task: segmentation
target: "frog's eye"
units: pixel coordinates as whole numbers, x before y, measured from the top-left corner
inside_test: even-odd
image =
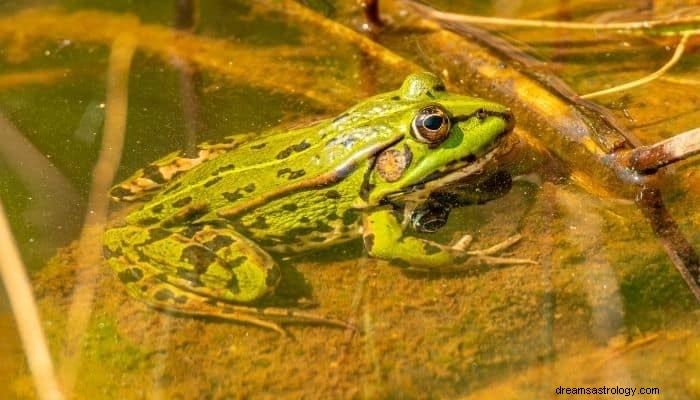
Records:
[[[419,141],[431,145],[437,145],[446,139],[450,130],[450,120],[446,111],[440,107],[435,105],[431,105],[421,109],[413,120],[411,127],[411,133],[414,138]]]

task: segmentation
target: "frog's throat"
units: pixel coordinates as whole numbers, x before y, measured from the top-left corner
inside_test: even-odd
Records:
[[[509,152],[518,141],[510,139],[513,135],[509,135],[507,130],[505,134],[501,135],[494,143],[493,148],[475,160],[464,164],[460,164],[443,171],[438,175],[433,175],[422,181],[407,187],[403,190],[386,195],[386,200],[392,200],[397,197],[408,198],[419,200],[425,198],[431,193],[439,189],[469,177],[475,176],[480,174],[484,171],[490,170],[502,155]]]
[[[402,134],[387,140],[367,147],[361,151],[355,153],[344,162],[330,171],[309,179],[282,186],[275,189],[264,195],[258,196],[248,201],[232,207],[218,211],[218,216],[225,218],[231,218],[241,214],[249,210],[268,203],[273,200],[290,194],[296,192],[318,187],[327,186],[339,182],[349,175],[364,161],[392,146],[404,138]]]

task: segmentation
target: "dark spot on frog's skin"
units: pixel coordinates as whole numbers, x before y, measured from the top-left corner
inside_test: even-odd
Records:
[[[259,229],[265,229],[269,228],[269,225],[268,225],[264,216],[257,216],[255,222],[249,225],[250,228]]]
[[[397,96],[393,96],[392,95],[391,100],[395,101],[399,101],[401,99],[400,96],[396,95]]]
[[[167,282],[168,278],[168,274],[166,273],[162,273],[155,275],[153,278],[156,280],[163,282]]]
[[[149,237],[148,243],[151,243],[160,240],[169,236],[173,233],[165,229],[159,228],[153,228],[148,231]]]
[[[309,217],[303,216],[298,220],[302,223],[309,223],[310,221]]]
[[[314,232],[315,228],[313,227],[296,227],[291,229],[287,230],[283,238],[285,243],[295,242],[299,242],[299,237],[303,237],[308,235],[313,232]]]
[[[165,302],[175,297],[173,292],[168,289],[164,288],[159,290],[154,294],[154,298],[155,300]]]
[[[315,236],[317,237],[312,237],[308,239],[309,241],[317,243],[323,242],[327,239],[325,237],[321,236]]]
[[[229,269],[234,269],[240,266],[247,261],[247,257],[245,256],[239,256],[232,260],[227,262],[226,265]]]
[[[166,194],[170,193],[178,189],[182,186],[182,182],[178,182],[166,189],[163,193]]]
[[[187,205],[192,201],[192,197],[191,196],[187,196],[187,197],[182,198],[172,203],[172,206],[175,208],[179,208],[183,207]]]
[[[285,175],[288,175],[288,180],[290,180],[298,178],[305,175],[306,171],[302,169],[300,170],[294,171],[289,168],[283,168],[277,172],[277,177],[281,177]]]
[[[357,220],[360,214],[356,211],[351,209],[347,209],[343,214],[342,219],[343,220],[343,224],[347,226],[354,224]]]
[[[439,253],[442,249],[439,247],[429,242],[426,242],[423,247],[423,249],[426,255],[431,255]]]
[[[250,148],[250,149],[257,150],[264,148],[267,144],[266,142],[263,142],[255,145],[251,145]]]
[[[251,192],[255,191],[256,187],[254,183],[249,183],[248,185],[243,188],[243,190],[249,193],[253,193]]]
[[[279,244],[279,241],[274,239],[266,238],[260,238],[262,239],[257,239],[256,242],[257,244],[263,247],[270,247]]]
[[[232,293],[236,293],[236,294],[240,292],[240,288],[239,284],[238,279],[235,274],[232,274],[230,279],[229,280],[226,284],[226,288],[232,292]]]
[[[342,197],[340,193],[338,191],[334,190],[330,190],[326,192],[325,195],[328,199],[339,199]]]
[[[325,223],[321,221],[318,221],[317,224],[317,228],[316,226],[317,231],[321,232],[326,233],[332,232],[334,230],[330,226]]]
[[[145,217],[147,218],[143,218],[138,221],[138,224],[144,226],[154,225],[158,223],[159,222],[159,218],[153,217]]]
[[[180,278],[189,282],[192,287],[199,287],[203,286],[200,278],[200,274],[194,271],[183,268],[176,268],[176,275]]]
[[[476,161],[476,156],[474,154],[470,154],[462,159],[464,161],[469,162],[467,163],[472,163]]]
[[[412,265],[407,261],[399,258],[394,258],[389,261],[389,263],[392,265],[402,268],[408,268]]]
[[[242,198],[243,198],[243,196],[240,192],[240,188],[239,188],[234,192],[226,192],[222,193],[222,195],[226,200],[230,202],[234,202]]]
[[[186,237],[191,238],[198,232],[202,230],[203,226],[201,225],[193,224],[189,224],[184,230],[180,232],[180,234]]]
[[[285,211],[292,212],[297,210],[298,208],[299,207],[295,204],[293,203],[289,203],[281,206],[281,209]]]
[[[194,266],[195,270],[200,273],[206,271],[207,267],[215,261],[216,257],[213,252],[205,247],[197,245],[190,245],[183,250],[180,259],[185,262]]]
[[[204,243],[204,246],[210,249],[215,252],[224,247],[231,245],[234,241],[233,239],[227,236],[221,235],[216,235],[213,239],[209,241]]]
[[[114,252],[106,246],[103,246],[103,254],[105,258],[113,258],[121,256],[123,254],[121,248],[117,248]]]
[[[229,171],[235,169],[235,165],[233,164],[226,164],[218,169],[217,172],[224,172]]]
[[[118,198],[122,198],[132,196],[134,193],[130,190],[120,186],[117,186],[110,191],[110,195],[113,197]]]
[[[166,182],[166,180],[163,176],[160,171],[160,167],[155,165],[147,165],[143,170],[143,177],[151,180],[154,182],[161,184]]]
[[[139,281],[143,278],[143,271],[138,268],[130,268],[122,271],[117,274],[119,279],[122,283],[127,284]]]
[[[280,160],[288,157],[294,152],[300,152],[310,147],[310,145],[305,139],[300,142],[300,143],[293,145],[290,146],[281,151],[277,154],[276,158]]]
[[[368,252],[371,252],[374,244],[374,234],[368,234],[363,237],[363,240],[365,248]]]
[[[222,177],[218,176],[215,177],[210,179],[204,183],[203,187],[209,187],[213,185],[222,180]]]
[[[164,207],[164,205],[162,204],[158,204],[154,206],[150,209],[155,213],[161,213],[163,211]]]
[[[340,217],[334,212],[330,212],[326,217],[329,221],[333,221],[339,219]]]
[[[302,169],[302,170],[293,171],[290,173],[288,178],[289,180],[298,178],[305,175],[306,171]]]
[[[174,298],[174,302],[180,304],[185,304],[187,301],[187,297],[183,295],[181,295]]]

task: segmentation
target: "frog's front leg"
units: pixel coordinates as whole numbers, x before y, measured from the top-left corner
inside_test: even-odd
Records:
[[[363,218],[363,237],[365,246],[369,254],[374,257],[389,260],[394,263],[414,270],[459,271],[478,265],[511,264],[534,264],[533,260],[503,257],[493,257],[494,254],[517,242],[520,236],[514,236],[499,244],[488,249],[473,251],[466,251],[470,237],[465,235],[452,246],[445,246],[431,241],[409,236],[404,236],[402,226],[399,222],[395,212],[389,209],[379,209],[366,214]]]
[[[126,227],[111,229],[105,233],[105,257],[117,276],[126,286],[129,294],[156,308],[182,314],[209,317],[248,323],[285,333],[274,320],[331,324],[346,327],[344,322],[310,313],[269,307],[247,306],[274,291],[280,278],[278,267],[270,255],[254,243],[226,226],[194,225],[167,229],[161,227],[149,228],[131,225]]]

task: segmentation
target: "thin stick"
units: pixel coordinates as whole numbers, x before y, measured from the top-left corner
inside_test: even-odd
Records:
[[[700,128],[696,128],[651,145],[639,147],[624,153],[621,162],[630,168],[640,173],[653,173],[662,167],[700,153]]]
[[[648,83],[661,76],[679,61],[684,51],[688,38],[693,34],[689,33],[684,33],[681,38],[671,58],[668,62],[655,72],[644,77],[621,85],[599,91],[587,94],[581,96],[581,98],[588,99],[630,89]]]
[[[486,17],[453,13],[438,11],[422,5],[411,2],[407,4],[429,14],[428,17],[446,21],[469,23],[477,25],[505,26],[512,27],[537,28],[563,29],[574,30],[606,30],[628,32],[643,31],[648,32],[660,28],[668,28],[676,26],[685,26],[695,24],[699,24],[698,28],[681,30],[677,32],[663,32],[669,35],[696,33],[700,32],[700,17],[690,17],[681,19],[669,20],[640,21],[626,22],[597,23],[543,20],[532,20]]]
[[[87,212],[78,245],[76,260],[77,266],[74,291],[68,315],[67,337],[61,375],[65,390],[71,393],[76,380],[82,346],[82,339],[91,316],[98,269],[102,265],[101,248],[101,240],[107,215],[109,201],[108,191],[116,173],[121,157],[126,127],[128,96],[128,84],[131,61],[137,45],[136,39],[128,32],[116,37],[113,43],[110,55],[107,76],[106,113],[103,138],[98,159],[93,170],[91,188],[87,205]]]
[[[53,400],[64,399],[55,376],[53,366],[29,280],[25,272],[26,270],[22,262],[14,240],[1,202],[0,203],[0,251],[3,255],[0,259],[0,275],[5,286],[31,372],[39,398],[43,400]]]

